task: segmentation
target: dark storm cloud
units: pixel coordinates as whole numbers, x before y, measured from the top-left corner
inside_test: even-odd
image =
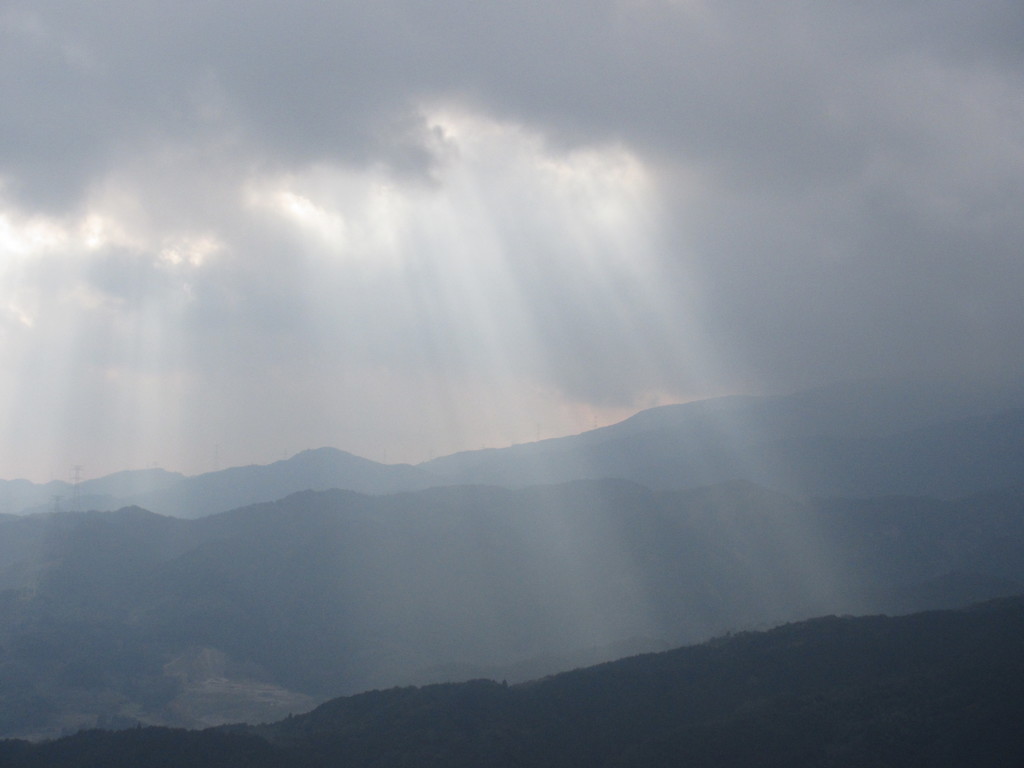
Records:
[[[79,136],[79,157],[94,157],[103,144],[145,132],[192,136],[217,119],[242,130],[271,155],[299,161],[322,157],[369,159],[389,145],[416,144],[415,100],[445,93],[475,100],[498,113],[515,114],[582,143],[610,135],[742,169],[812,177],[843,170],[885,130],[885,97],[873,93],[915,60],[941,68],[985,67],[1016,79],[1021,56],[1013,32],[1022,28],[1021,13],[1013,4],[877,4],[818,7],[802,5],[763,7],[662,2],[470,3],[262,3],[238,5],[222,3],[130,4],[9,3],[4,15],[5,89],[22,108],[8,118],[8,138],[26,141],[44,129],[60,149]]]

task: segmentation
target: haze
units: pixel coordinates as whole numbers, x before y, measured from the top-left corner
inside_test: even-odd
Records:
[[[325,444],[392,463],[582,431],[649,406],[731,393],[786,392],[848,378],[915,375],[985,379],[1018,372],[1024,359],[1024,55],[1024,6],[1010,1],[799,4],[637,0],[465,2],[63,2],[6,0],[0,6],[0,387],[0,476],[67,480],[73,465],[91,477],[155,464],[187,473],[271,460]]]

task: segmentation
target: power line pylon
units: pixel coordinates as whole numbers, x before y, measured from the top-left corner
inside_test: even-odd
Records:
[[[82,465],[74,465],[72,468],[73,490],[73,511],[81,511],[80,506],[81,499],[80,494],[80,484],[83,467]]]

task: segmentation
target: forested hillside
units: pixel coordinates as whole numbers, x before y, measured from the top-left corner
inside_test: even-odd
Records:
[[[0,519],[0,734],[47,737],[84,727],[145,723],[197,727],[236,720],[266,721],[304,710],[329,697],[394,685],[487,677],[519,681],[576,666],[826,613],[906,612],[1021,592],[1024,581],[1024,498],[1007,491],[950,502],[927,499],[801,500],[742,483],[678,492],[656,492],[628,483],[606,481],[519,490],[461,487],[377,497],[341,491],[310,493],[192,521],[158,516],[141,509]]]
[[[827,766],[858,768],[899,765],[1011,767],[1024,762],[1024,599],[1014,598],[957,611],[933,612],[904,617],[821,618],[760,633],[744,633],[664,653],[639,656],[519,685],[484,681],[376,691],[328,702],[310,713],[259,727],[238,726],[195,732],[148,728],[118,732],[86,732],[48,744],[0,741],[0,762],[9,768],[149,767],[187,764],[196,768],[228,766],[310,768],[344,765],[366,768],[390,766],[612,766]]]

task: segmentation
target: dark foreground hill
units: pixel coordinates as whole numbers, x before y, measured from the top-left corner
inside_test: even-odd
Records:
[[[194,732],[147,728],[118,732],[85,732],[50,743],[0,742],[0,763],[8,768],[148,767],[182,765],[203,768],[230,766],[293,768],[424,766],[462,767],[691,766],[824,766],[862,768],[877,766],[1021,766],[1024,758],[1024,600],[1017,597],[958,611],[931,612],[904,617],[821,618],[760,633],[746,633],[670,652],[640,656],[513,686],[486,681],[376,691],[326,703],[310,713],[259,727],[238,726]]]
[[[515,682],[581,665],[702,640],[730,630],[764,627],[826,613],[908,612],[1024,592],[1024,498],[1012,492],[948,501],[906,498],[834,501],[802,501],[742,483],[680,492],[656,492],[628,483],[605,481],[512,491],[496,488],[448,488],[391,496],[365,496],[349,492],[311,492],[198,520],[174,519],[139,510],[0,519],[0,736],[48,737],[89,727],[143,724],[196,727],[235,721],[271,721],[333,697],[375,688],[489,677]]]

